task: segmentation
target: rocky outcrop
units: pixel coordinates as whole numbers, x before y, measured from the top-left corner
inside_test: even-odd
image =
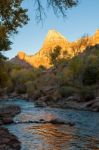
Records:
[[[21,148],[20,143],[14,135],[10,133],[9,132],[8,130],[2,127],[0,127],[0,150],[20,150]]]
[[[5,106],[1,107],[0,105],[0,150],[20,150],[21,148],[20,144],[21,145],[22,144],[18,141],[17,137],[12,134],[6,129],[3,127],[1,127],[1,125],[13,123],[13,118],[16,114],[20,112],[20,108],[18,106],[14,106],[15,105],[11,106],[7,106],[3,107]]]
[[[0,110],[0,124],[3,125],[1,124],[6,124],[13,123],[13,118],[16,114],[20,113],[20,107],[19,106],[11,105],[9,106],[1,107]]]
[[[25,59],[25,55],[27,55],[23,52],[19,52],[18,54],[18,58],[21,60],[24,60]]]
[[[24,60],[25,56],[25,53],[23,51],[24,57],[22,57],[22,51],[20,56],[20,51],[18,55],[19,56],[16,56],[9,61],[12,63],[18,65],[23,68],[27,68],[25,69],[29,68],[27,69],[34,67],[32,66]]]
[[[62,49],[64,51],[70,48],[69,47],[70,42],[58,32],[54,30],[49,30],[49,31],[45,39],[42,47],[39,52],[34,55],[30,55],[30,56],[27,55],[23,52],[22,51],[17,54],[19,55],[17,55],[19,59],[23,60],[35,67],[38,67],[42,65],[48,68],[50,67],[50,63],[49,56],[50,52],[57,46],[59,45]]]

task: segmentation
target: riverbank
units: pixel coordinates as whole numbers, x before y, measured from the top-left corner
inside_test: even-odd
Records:
[[[27,96],[29,95],[25,94],[19,94],[21,95],[14,93],[12,93],[12,94],[8,96],[9,95],[2,96],[0,99],[1,100],[5,100],[20,99],[28,101],[34,102],[37,107],[48,107],[46,106],[57,108],[71,108],[75,109],[80,110],[90,111],[99,112],[99,97],[97,97],[94,99],[86,101],[87,100],[80,101],[80,98],[77,96],[70,96],[67,98],[58,98],[57,100],[57,96],[56,94],[56,99],[54,99],[55,97],[55,95],[53,99],[53,95],[48,94],[48,95],[43,96],[39,97],[40,96],[36,97],[36,99],[32,97],[31,98]]]
[[[78,98],[77,100],[76,97],[71,97],[73,96],[69,97],[66,99],[60,99],[56,101],[54,100],[55,101],[51,100],[49,102],[49,100],[45,98],[47,97],[42,97],[36,101],[36,105],[38,106],[42,106],[43,107],[48,106],[58,108],[67,108],[81,110],[90,111],[99,112],[99,97],[96,98],[96,99],[88,101],[80,102]]]
[[[12,106],[8,105],[10,106],[3,106],[1,107],[0,105],[0,150],[20,150],[21,146],[20,147],[20,143],[17,138],[17,137],[12,134],[7,130],[9,129],[5,129],[3,126],[3,125],[8,124],[14,123],[13,122],[13,117],[20,112],[20,108],[19,106],[11,105]]]

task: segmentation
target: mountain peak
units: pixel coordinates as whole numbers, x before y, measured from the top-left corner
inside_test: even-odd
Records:
[[[82,46],[80,43],[81,39],[78,40],[73,42],[69,42],[66,38],[54,29],[50,29],[52,30],[49,30],[45,39],[43,45],[39,51],[39,52],[34,55],[30,56],[27,55],[23,52],[22,51],[17,54],[19,55],[17,55],[20,60],[23,61],[23,60],[33,66],[38,68],[38,67],[42,65],[48,68],[50,67],[50,57],[49,57],[51,52],[53,51],[56,46],[60,46],[61,48],[61,58],[65,57],[64,56],[64,52],[68,53],[67,54],[67,56],[72,57],[75,55],[75,51],[78,51],[79,44],[81,45],[80,48],[79,49],[80,53],[84,51],[88,45],[87,44],[91,44],[88,46],[96,46],[94,45],[99,44],[99,29],[97,29],[94,35],[90,37],[84,39],[88,40],[90,40],[82,43],[88,43],[86,44],[82,44]]]
[[[66,40],[66,38],[54,29],[50,29],[52,30],[49,30],[45,40],[49,40],[52,39],[50,40],[57,38],[55,39],[59,38],[60,39],[61,38]]]
[[[24,60],[25,56],[25,53],[22,51],[20,51],[17,56],[18,56],[19,59]]]
[[[51,29],[47,32],[50,33],[58,32],[54,29]]]
[[[54,29],[50,29],[48,32],[47,36],[52,35],[58,35],[61,34]]]
[[[58,32],[54,29],[50,29],[52,30],[49,30],[43,44],[42,49],[44,49],[46,51],[47,49],[47,51],[52,48],[57,47],[55,46],[60,45],[62,48],[64,45],[64,48],[66,44],[67,45],[69,43],[67,39],[62,35],[60,35],[62,34]]]

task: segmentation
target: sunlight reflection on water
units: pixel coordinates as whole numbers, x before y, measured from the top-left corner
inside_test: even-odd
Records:
[[[21,146],[22,146],[21,150],[99,150],[99,113],[83,111],[72,110],[68,109],[47,108],[38,108],[34,107],[33,103],[29,102],[23,101],[18,100],[18,101],[13,102],[13,104],[18,104],[21,108],[22,112],[14,118],[15,122],[21,122],[17,124],[13,124],[6,126],[10,131],[18,137],[21,142]],[[66,122],[74,122],[76,126],[71,126],[64,124],[54,124],[48,123],[44,124],[38,123],[30,123],[27,121],[37,121],[41,119],[44,119],[45,121],[49,121],[56,118],[59,119],[63,120]],[[9,104],[11,102],[5,102],[6,104],[8,103]],[[28,123],[23,123],[26,121]]]

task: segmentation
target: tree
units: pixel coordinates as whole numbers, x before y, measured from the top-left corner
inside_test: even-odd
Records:
[[[61,48],[62,47],[58,46],[53,49],[53,50],[50,54],[50,63],[56,67],[60,54]]]
[[[77,84],[75,85],[80,85],[78,84],[82,85],[82,73],[84,69],[84,65],[83,60],[82,58],[75,56],[77,57],[72,58],[69,62],[68,65],[67,69],[68,68],[71,75],[68,74],[69,77],[71,77],[71,80],[74,85]]]
[[[29,20],[27,14],[27,9],[23,9],[21,6],[21,5],[23,1],[24,0],[0,0],[0,52],[8,50],[12,47],[9,46],[13,43],[10,41],[10,37],[14,34],[18,33],[18,28],[23,26],[23,25],[27,24],[28,20]],[[1,56],[1,52],[0,54]]]

